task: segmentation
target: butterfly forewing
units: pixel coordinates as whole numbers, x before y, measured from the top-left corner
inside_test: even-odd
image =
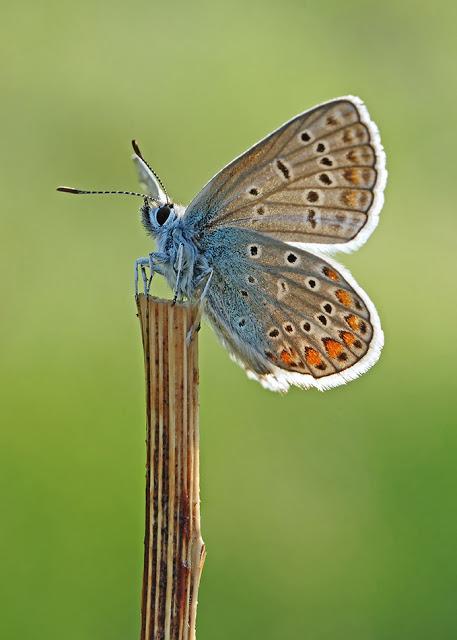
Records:
[[[251,231],[232,228],[220,228],[207,235],[208,251],[213,253],[215,269],[206,307],[209,318],[228,348],[250,373],[268,387],[286,390],[289,384],[325,388],[341,384],[363,372],[376,361],[382,341],[382,334],[374,307],[366,295],[340,267],[319,256]]]
[[[189,206],[186,215],[198,226],[213,228],[223,226],[235,226],[255,230],[285,241],[304,244],[316,243],[336,248],[351,248],[365,239],[374,228],[381,205],[385,178],[384,154],[376,129],[360,100],[356,98],[342,98],[319,106],[293,119],[235,160],[212,179]]]
[[[136,142],[137,141],[133,141],[134,154],[131,156],[135,166],[140,184],[146,193],[159,203],[164,203],[168,202],[168,198],[160,181],[152,169],[144,159]]]

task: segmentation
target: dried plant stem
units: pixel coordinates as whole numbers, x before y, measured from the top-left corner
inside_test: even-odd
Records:
[[[140,294],[137,299],[144,351],[147,418],[146,514],[144,547],[141,640],[194,640],[199,582],[205,557],[205,549],[200,530],[199,484],[198,374],[198,335],[194,336],[190,346],[186,346],[186,335],[196,316],[196,308],[186,304],[175,304]]]

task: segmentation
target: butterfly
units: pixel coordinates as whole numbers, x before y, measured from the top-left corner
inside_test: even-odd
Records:
[[[249,376],[270,390],[285,391],[291,386],[324,390],[346,383],[365,372],[378,360],[383,344],[383,334],[375,306],[347,270],[329,256],[336,251],[349,252],[361,246],[377,226],[386,180],[385,155],[376,126],[360,98],[346,96],[321,104],[295,117],[253,146],[217,173],[186,207],[173,203],[157,175],[146,161],[135,141],[133,159],[146,195],[133,192],[118,192],[144,197],[140,215],[145,229],[157,242],[157,250],[135,261],[135,286],[138,293],[138,271],[142,273],[145,290],[149,291],[150,280],[145,273],[164,275],[174,291],[174,300],[186,298],[199,305],[230,354],[246,371]],[[115,193],[88,191],[60,186],[59,190],[74,193]]]

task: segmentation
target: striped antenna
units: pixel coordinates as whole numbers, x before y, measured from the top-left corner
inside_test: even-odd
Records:
[[[62,192],[74,194],[81,194],[114,195],[128,195],[140,197],[144,199],[148,199],[146,195],[141,193],[130,191],[121,191],[123,190],[108,191],[85,190],[62,186],[57,187],[57,191]]]
[[[167,200],[167,203],[171,203],[171,199],[170,199],[166,190],[159,176],[144,158],[142,154],[137,141],[134,138],[132,141],[132,147],[135,153],[146,166],[155,178],[162,189],[165,196]]]

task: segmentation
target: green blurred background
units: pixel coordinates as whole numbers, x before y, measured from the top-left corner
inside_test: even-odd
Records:
[[[456,392],[455,213],[455,22],[454,3],[332,1],[128,2],[26,1],[2,6],[1,43],[1,227],[2,249],[0,497],[1,501],[0,637],[6,639],[125,640],[138,638],[144,503],[144,398],[142,352],[132,290],[133,260],[151,247],[139,223],[136,200],[125,198],[75,198],[54,192],[58,183],[97,188],[137,188],[128,145],[135,136],[176,201],[187,203],[213,173],[254,142],[297,113],[321,101],[349,93],[361,95],[380,128],[388,159],[389,181],[381,223],[365,248],[342,259],[379,307],[387,342],[380,363],[360,380],[325,394],[293,390],[285,397],[265,391],[232,363],[207,326],[201,333],[201,450],[203,534],[209,550],[199,598],[198,635],[200,639],[416,640],[457,638]]]

